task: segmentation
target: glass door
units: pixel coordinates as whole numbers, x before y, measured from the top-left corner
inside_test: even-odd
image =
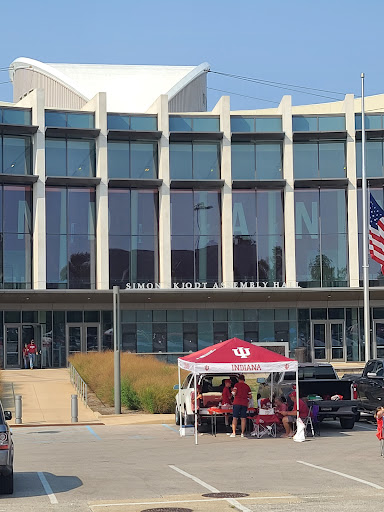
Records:
[[[16,368],[20,368],[21,364],[21,330],[20,325],[8,325],[10,324],[4,326],[5,353],[5,368],[8,369]]]
[[[22,348],[26,343],[27,345],[31,342],[32,338],[37,347],[37,352],[35,357],[34,368],[42,368],[41,335],[41,326],[36,324],[32,325],[28,324],[23,324],[21,332],[22,336]]]
[[[76,353],[82,352],[83,346],[83,324],[67,324],[67,351],[68,357]]]
[[[314,361],[327,361],[327,349],[326,322],[320,322],[322,321],[317,322],[313,321],[312,324],[312,356]]]
[[[374,323],[374,330],[375,336],[374,349],[373,358],[384,358],[384,320],[375,320]]]
[[[329,325],[329,337],[328,348],[329,352],[328,356],[330,361],[345,361],[345,344],[344,325],[344,321],[331,321]]]

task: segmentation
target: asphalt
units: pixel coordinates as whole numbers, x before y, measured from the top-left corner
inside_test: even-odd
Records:
[[[341,431],[337,422],[324,425],[320,436],[299,444],[287,439],[230,438],[224,434],[199,436],[199,445],[195,446],[192,438],[181,438],[174,425],[110,426],[102,425],[71,427],[37,427],[12,430],[15,446],[15,492],[13,496],[3,496],[0,500],[0,511],[13,512],[44,512],[54,510],[60,512],[139,512],[151,510],[169,512],[173,509],[200,512],[239,510],[243,512],[288,511],[356,512],[380,502],[384,496],[384,484],[382,476],[384,460],[380,456],[379,443],[375,436],[375,425],[361,421],[353,431]],[[238,492],[248,494],[233,501],[202,496],[215,491]],[[49,487],[43,485],[44,478]]]

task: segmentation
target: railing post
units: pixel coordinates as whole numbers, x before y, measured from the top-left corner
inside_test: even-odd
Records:
[[[15,398],[15,423],[18,424],[22,424],[22,396],[20,395],[16,395]]]

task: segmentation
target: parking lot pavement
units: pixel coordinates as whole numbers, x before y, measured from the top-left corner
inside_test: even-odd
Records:
[[[199,437],[199,445],[195,446],[193,437],[180,438],[176,427],[168,425],[17,428],[13,430],[15,446],[15,494],[0,498],[0,512],[42,512],[54,510],[61,512],[134,512],[171,507],[195,511],[228,510],[257,511],[264,510],[307,511],[309,505],[313,511],[344,511],[353,512],[372,505],[372,497],[384,495],[383,467],[384,463],[375,434],[375,425],[361,421],[353,431],[341,431],[338,424],[330,423],[322,428],[321,436],[300,444],[286,439],[230,438],[224,434],[213,437],[207,433]],[[244,493],[248,496],[226,499],[206,498],[201,495],[218,491]]]

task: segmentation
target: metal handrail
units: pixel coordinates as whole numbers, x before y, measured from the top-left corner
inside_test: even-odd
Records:
[[[87,402],[88,394],[87,389],[87,385],[75,368],[71,363],[69,363],[70,379],[71,383],[73,384],[76,389],[78,395],[84,403],[87,407],[88,406]]]

